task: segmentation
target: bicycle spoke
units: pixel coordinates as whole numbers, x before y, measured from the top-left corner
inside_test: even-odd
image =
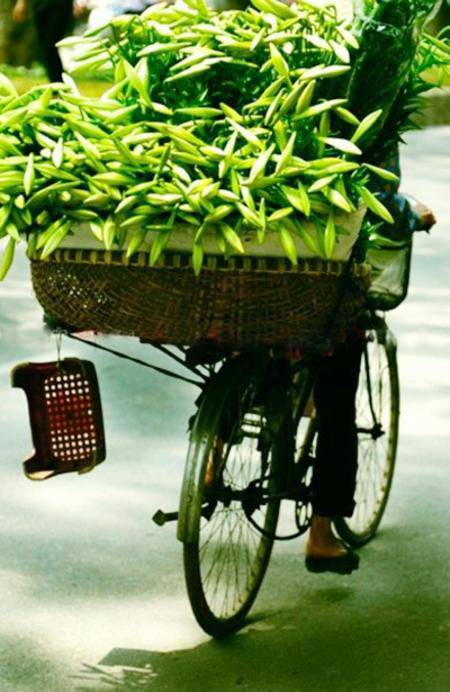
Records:
[[[377,522],[388,487],[391,464],[393,433],[391,417],[391,392],[390,369],[384,345],[374,338],[367,343],[369,369],[364,365],[364,372],[361,378],[357,396],[357,428],[362,431],[373,430],[373,435],[363,432],[359,432],[359,456],[357,482],[355,496],[356,505],[353,517],[345,521],[351,531],[358,536],[368,533]],[[384,434],[375,438],[376,429],[375,424],[380,426]],[[372,420],[375,413],[376,421]]]
[[[259,437],[266,422],[261,415],[253,412],[244,417],[240,429],[232,431],[229,444],[215,443],[215,453],[213,475],[216,486],[208,489],[216,505],[212,516],[208,519],[203,519],[201,525],[199,547],[200,566],[203,588],[208,605],[216,617],[224,619],[233,616],[245,602],[249,592],[253,587],[255,576],[258,575],[260,562],[265,552],[266,541],[248,520],[243,510],[241,501],[234,498],[224,504],[230,492],[244,491],[253,480],[262,478],[266,468],[270,467],[270,461],[257,450]],[[263,527],[270,517],[270,501],[255,510],[254,515]],[[234,441],[239,436],[239,442]]]

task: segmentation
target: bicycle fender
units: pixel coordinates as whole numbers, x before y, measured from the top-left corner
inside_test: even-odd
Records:
[[[387,327],[386,326],[386,331],[384,337],[385,343],[387,350],[394,354],[396,354],[397,353],[398,343],[396,338],[392,331]]]

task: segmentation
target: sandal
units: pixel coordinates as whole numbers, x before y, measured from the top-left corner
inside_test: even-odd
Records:
[[[334,557],[321,557],[307,556],[305,559],[305,565],[308,571],[315,573],[331,572],[342,575],[349,574],[358,569],[360,560],[359,556],[346,546],[348,553],[345,555]]]

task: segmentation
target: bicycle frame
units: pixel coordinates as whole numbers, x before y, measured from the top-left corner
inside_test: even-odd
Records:
[[[213,396],[208,397],[209,404],[206,408],[201,403],[192,437],[193,453],[188,455],[189,460],[185,470],[185,483],[188,478],[193,485],[192,492],[185,492],[179,508],[177,538],[184,543],[193,543],[198,539],[197,531],[190,519],[193,515],[192,499],[199,496],[193,491],[196,483],[200,483],[202,470],[201,463],[205,446],[210,444],[209,433],[213,419],[217,421],[223,410],[232,407],[234,398],[238,397],[244,382],[253,381],[256,388],[264,387],[268,364],[273,355],[265,349],[253,352],[240,354],[228,360],[225,367],[217,374],[213,375],[207,385],[212,388]],[[319,356],[315,355],[306,360],[292,364],[290,390],[293,400],[289,409],[294,414],[286,416],[286,403],[276,390],[272,393],[270,415],[273,424],[279,427],[278,433],[283,442],[279,447],[277,463],[281,482],[272,495],[262,496],[262,502],[267,502],[271,496],[300,503],[309,501],[301,481],[308,467],[310,451],[316,431],[315,420],[311,419],[299,456],[293,444],[294,434],[306,410],[314,388],[314,366]],[[374,409],[370,368],[366,345],[364,359],[371,413],[374,425],[371,429],[358,429],[358,433],[366,433],[375,439],[384,434]],[[381,317],[372,315],[369,323],[365,325],[366,329],[375,329],[389,349],[396,350],[396,340]],[[257,488],[256,481],[253,487],[236,492],[231,499],[243,501],[243,508],[247,500]],[[297,532],[288,536],[269,536],[281,540],[285,540],[299,536],[307,529],[307,525],[302,525]],[[286,391],[286,383],[278,383],[280,392]],[[203,506],[194,509],[201,513],[207,511]],[[259,531],[265,535],[261,527],[255,526]],[[215,401],[217,405],[211,406],[211,401]]]
[[[271,425],[285,442],[279,460],[282,487],[278,487],[276,491],[281,499],[300,500],[298,463],[296,463],[293,436],[299,421],[304,412],[312,393],[314,378],[310,362],[299,362],[289,368],[290,383],[281,378],[274,382],[269,382],[274,370],[270,371],[271,353],[267,349],[238,355],[229,360],[221,371],[210,379],[207,407],[200,401],[200,408],[192,434],[191,449],[185,471],[185,483],[189,481],[192,485],[192,491],[185,492],[179,509],[177,538],[182,542],[191,543],[198,539],[194,522],[189,522],[193,515],[206,510],[200,506],[194,508],[192,504],[197,496],[193,488],[201,481],[203,453],[206,445],[212,444],[208,433],[214,427],[213,422],[219,419],[223,411],[232,408],[233,399],[239,399],[239,393],[250,380],[255,386],[255,390],[267,390],[265,403]],[[295,395],[295,402],[288,406],[285,394],[287,390]],[[286,416],[287,410],[296,412],[294,416]],[[241,497],[237,498],[245,502],[244,492]],[[249,486],[248,493],[252,490]]]

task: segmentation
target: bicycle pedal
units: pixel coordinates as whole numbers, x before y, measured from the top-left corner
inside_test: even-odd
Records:
[[[179,520],[178,519],[179,512],[172,512],[166,513],[159,509],[152,517],[152,521],[159,526],[164,526],[168,522]]]

